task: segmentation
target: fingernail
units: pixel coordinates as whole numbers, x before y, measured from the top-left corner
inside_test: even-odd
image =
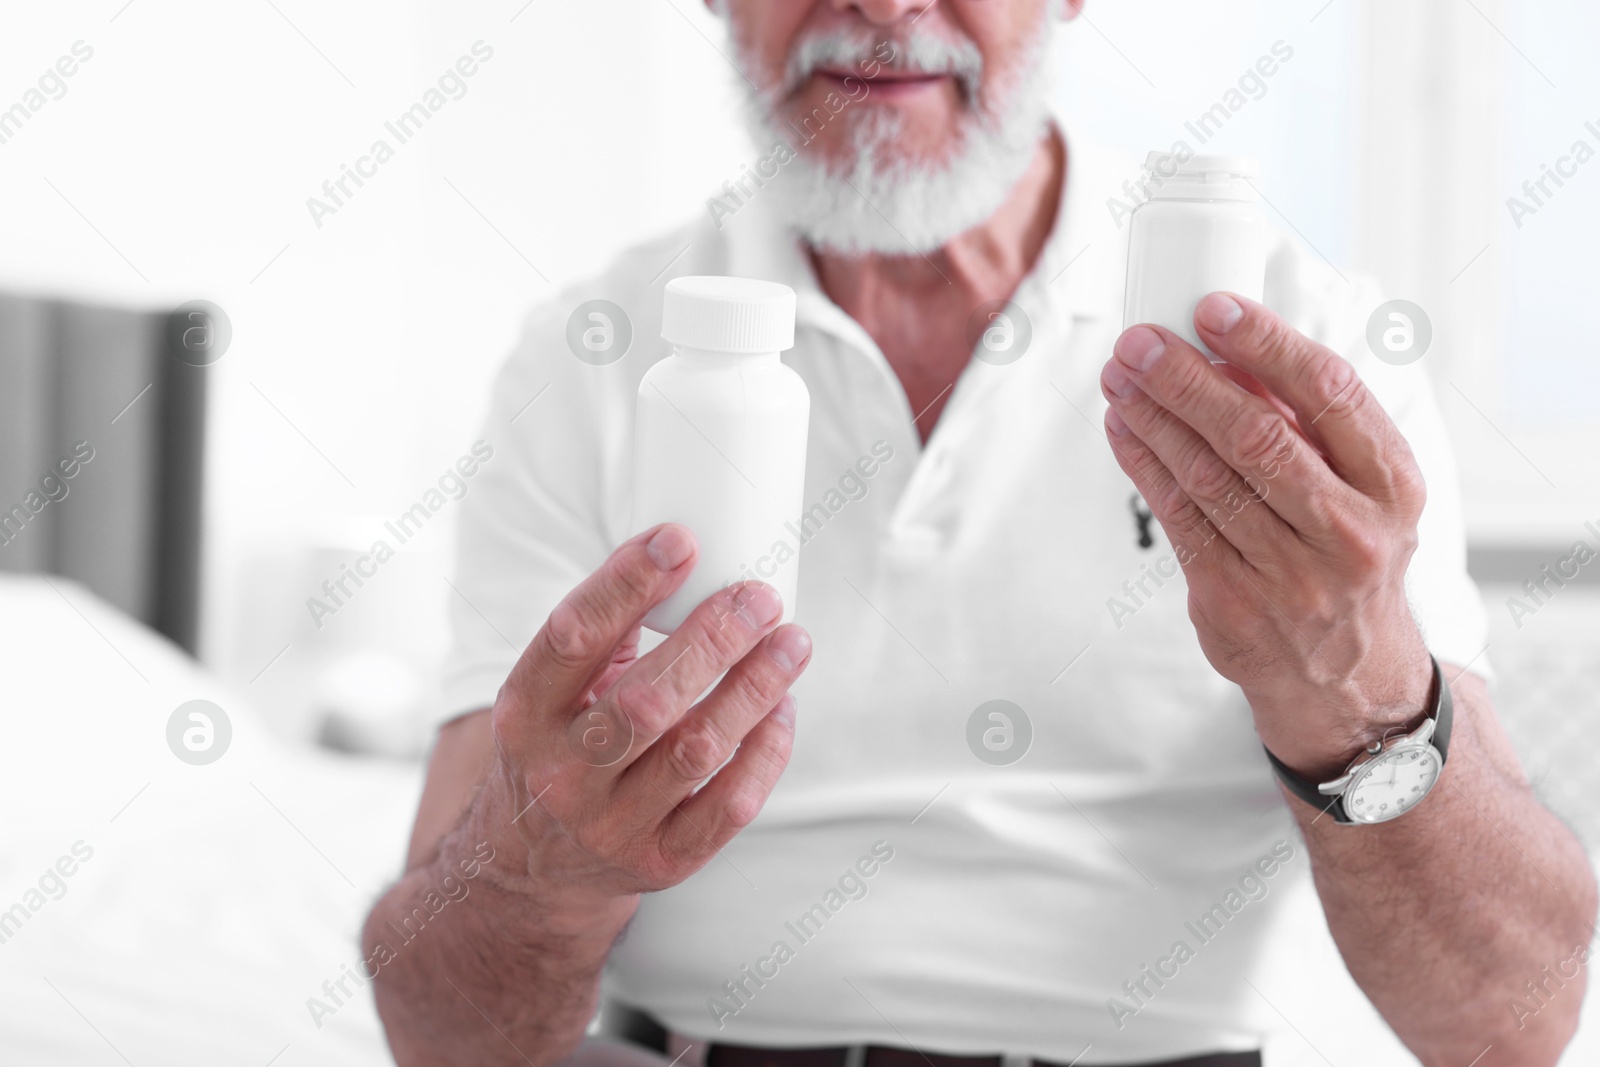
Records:
[[[649,557],[660,571],[670,572],[688,560],[693,550],[693,541],[682,528],[668,524],[658,531],[648,542],[646,548]]]
[[[793,727],[797,706],[797,702],[792,694],[786,694],[775,707],[772,713],[779,721],[788,726]]]
[[[789,626],[776,631],[767,644],[768,653],[784,672],[792,672],[804,660],[811,650],[812,642],[805,630],[796,626]]]
[[[1147,327],[1136,326],[1122,333],[1114,348],[1115,355],[1127,366],[1137,371],[1147,371],[1159,360],[1164,351],[1164,344],[1159,335]]]
[[[1119,398],[1126,398],[1135,390],[1136,384],[1128,374],[1119,361],[1114,360],[1108,362],[1103,371],[1102,380],[1107,390]]]
[[[1108,408],[1106,415],[1106,424],[1111,433],[1118,436],[1125,436],[1129,431],[1128,425],[1120,414],[1114,408]]]
[[[769,625],[782,614],[782,601],[777,591],[770,586],[760,582],[747,582],[735,593],[735,602],[739,605],[738,614],[754,629],[760,629]]]
[[[1195,317],[1198,324],[1208,332],[1219,335],[1227,333],[1243,317],[1243,308],[1235,299],[1224,293],[1212,293],[1202,299],[1196,309]]]

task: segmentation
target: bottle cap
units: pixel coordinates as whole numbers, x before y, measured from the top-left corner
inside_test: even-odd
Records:
[[[1193,155],[1185,159],[1171,152],[1153,151],[1147,155],[1144,167],[1150,176],[1149,189],[1152,199],[1217,199],[1255,201],[1259,195],[1252,182],[1260,173],[1259,162],[1250,156],[1209,154]]]
[[[793,346],[797,296],[791,288],[781,284],[749,278],[718,276],[688,276],[671,279],[665,287],[661,337],[677,346],[736,354],[761,354],[787,350]]]

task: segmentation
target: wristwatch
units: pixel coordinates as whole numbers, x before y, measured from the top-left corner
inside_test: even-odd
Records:
[[[1263,747],[1273,768],[1288,790],[1309,804],[1327,812],[1340,824],[1374,824],[1389,821],[1413,809],[1437,784],[1446,758],[1452,719],[1452,697],[1436,658],[1430,657],[1433,672],[1430,716],[1415,730],[1391,742],[1388,735],[1370,743],[1339,778],[1317,784],[1298,775]]]

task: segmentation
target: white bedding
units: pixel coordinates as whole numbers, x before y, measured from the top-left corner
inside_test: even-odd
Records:
[[[232,692],[166,642],[67,581],[0,576],[0,819],[0,914],[21,902],[61,857],[93,851],[49,898],[0,946],[0,1062],[4,1067],[130,1065],[285,1067],[390,1064],[368,989],[317,1022],[306,1004],[358,963],[357,933],[369,904],[398,871],[421,783],[419,769],[290,748],[272,738],[244,693]],[[1274,957],[1294,981],[1275,982],[1275,963],[1263,962],[1263,989],[1287,1023],[1268,1048],[1269,1067],[1412,1064],[1348,980],[1324,930],[1283,930]],[[234,734],[226,755],[207,767],[185,764],[166,745],[166,723],[179,703],[211,699],[229,714]],[[1585,1025],[1564,1064],[1600,1064],[1599,995],[1590,994]],[[1329,975],[1325,988],[1311,988],[1306,973]]]
[[[290,749],[271,738],[245,694],[231,692],[166,642],[67,581],[0,577],[0,658],[5,686],[0,743],[0,834],[0,912],[29,901],[28,892],[79,841],[91,854],[45,903],[0,946],[0,1063],[10,1065],[237,1065],[383,1064],[391,1062],[367,991],[315,1025],[306,1001],[358,960],[357,933],[370,902],[398,870],[421,783],[418,769]],[[166,722],[177,705],[199,697],[225,709],[235,731],[225,756],[207,767],[184,764],[166,746]]]

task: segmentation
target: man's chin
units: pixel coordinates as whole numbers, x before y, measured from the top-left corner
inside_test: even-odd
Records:
[[[886,175],[932,172],[947,166],[952,152],[949,144],[930,139],[927,147],[918,141],[897,141],[875,144],[871,153],[871,172]],[[834,175],[861,176],[862,152],[855,146],[843,144],[824,151],[819,146],[806,154],[818,165]]]
[[[788,129],[795,136],[790,145],[799,153],[835,174],[854,174],[863,155],[871,154],[873,168],[893,173],[908,169],[936,168],[946,164],[964,141],[965,133],[958,118],[947,113],[927,114],[922,109],[904,108],[886,104],[865,104],[853,115],[842,114],[824,128],[801,125],[804,113],[790,117]]]

